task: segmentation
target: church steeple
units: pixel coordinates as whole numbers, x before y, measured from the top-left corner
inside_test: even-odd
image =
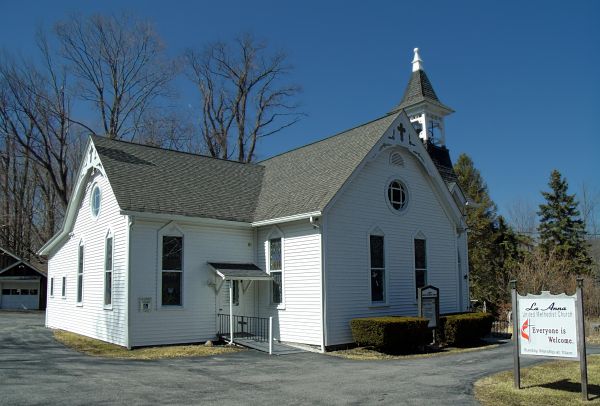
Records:
[[[419,134],[421,139],[428,141],[436,145],[445,146],[445,140],[444,117],[454,111],[451,108],[441,103],[434,90],[423,68],[423,62],[420,57],[418,48],[414,48],[414,57],[412,61],[412,73],[400,104],[393,109],[393,111],[404,109]]]

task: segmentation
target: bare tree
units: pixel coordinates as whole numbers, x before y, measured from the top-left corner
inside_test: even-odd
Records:
[[[600,239],[600,225],[597,218],[598,212],[600,208],[600,191],[594,189],[584,182],[581,186],[579,197],[581,210],[581,215],[586,227],[587,234],[592,238],[596,238]]]
[[[78,95],[84,100],[92,103],[99,114],[101,125],[101,131],[94,130],[92,126],[77,120],[92,133],[102,133],[110,138],[127,138],[134,140],[140,129],[140,124],[144,115],[157,99],[168,94],[168,85],[176,71],[174,64],[168,61],[163,52],[163,45],[150,23],[133,19],[124,15],[119,17],[95,15],[90,17],[73,16],[66,21],[57,24],[55,30],[61,46],[62,54],[72,71],[79,80]]]
[[[195,134],[196,128],[194,127],[192,117],[180,112],[166,110],[166,112],[154,112],[153,114],[144,116],[141,122],[141,130],[137,141],[145,144],[164,148],[197,153],[201,152],[199,143]]]
[[[63,209],[66,208],[71,187],[70,148],[72,141],[72,129],[68,118],[70,113],[70,98],[66,92],[67,82],[66,72],[54,63],[45,41],[41,39],[39,44],[43,59],[43,68],[39,69],[31,63],[24,62],[18,63],[5,56],[0,64],[0,79],[3,85],[0,101],[0,125],[5,136],[15,140],[31,157],[39,167],[46,171],[47,179],[56,192]]]
[[[537,227],[537,219],[536,208],[528,201],[520,199],[513,202],[508,208],[508,216],[510,223],[516,232],[532,236],[536,233]]]
[[[227,159],[236,159],[241,162],[251,162],[254,158],[258,139],[277,133],[299,121],[302,116],[298,111],[298,105],[294,100],[300,90],[299,86],[282,83],[283,79],[290,73],[292,68],[286,62],[286,57],[283,52],[269,53],[266,44],[255,40],[251,35],[246,34],[237,38],[231,45],[221,42],[211,43],[201,51],[188,50],[185,55],[185,60],[188,76],[196,85],[200,93],[202,109],[201,120],[201,129],[203,141],[207,150],[212,156]]]

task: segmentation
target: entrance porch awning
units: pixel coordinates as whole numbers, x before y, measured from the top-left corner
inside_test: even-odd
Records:
[[[254,264],[250,263],[224,263],[208,262],[208,264],[222,280],[239,280],[243,281],[266,280],[272,280],[272,277],[266,272]]]

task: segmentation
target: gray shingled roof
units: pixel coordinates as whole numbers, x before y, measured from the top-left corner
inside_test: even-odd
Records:
[[[93,136],[92,140],[97,150],[121,210],[184,215],[234,221],[251,222],[260,190],[264,167],[254,164],[245,164],[120,141],[109,140],[103,137]]]
[[[255,221],[277,218],[323,210],[325,207],[396,118],[398,114],[391,114],[323,140],[259,162],[266,168],[257,208],[254,217]]]
[[[325,139],[276,156],[256,164],[245,164],[121,141],[111,140],[96,136],[92,138],[121,209],[128,211],[172,214],[246,222],[259,221],[318,211],[322,211],[395,119],[398,114],[389,114],[383,117]]]
[[[441,103],[435,92],[431,83],[425,72],[420,69],[411,73],[411,76],[402,99],[399,105],[395,107],[393,111],[396,111],[423,101],[428,101],[450,110],[450,108]]]
[[[94,136],[92,138],[121,209],[129,211],[172,214],[247,222],[264,220],[323,210],[397,116],[391,114],[323,140],[285,153],[256,164],[245,164],[121,141]]]

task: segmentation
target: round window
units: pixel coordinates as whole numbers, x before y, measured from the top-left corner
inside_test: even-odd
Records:
[[[405,208],[408,202],[408,194],[406,188],[404,184],[398,180],[394,180],[389,183],[388,189],[388,200],[392,208],[399,211]]]
[[[99,213],[101,204],[101,193],[100,189],[98,185],[95,185],[92,190],[91,197],[91,210],[93,217],[97,217]]]

